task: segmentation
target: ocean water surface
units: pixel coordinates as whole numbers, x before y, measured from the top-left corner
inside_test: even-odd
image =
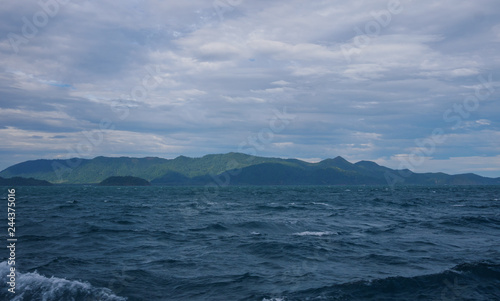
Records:
[[[382,186],[322,186],[222,187],[207,192],[204,187],[131,187],[55,186],[51,187],[20,187],[16,189],[16,295],[7,292],[8,248],[0,252],[1,300],[256,300],[260,301],[297,300],[500,300],[500,186],[468,186],[398,187],[393,190]],[[0,231],[7,236],[7,217],[5,213]],[[2,197],[6,212],[7,187],[3,187]]]

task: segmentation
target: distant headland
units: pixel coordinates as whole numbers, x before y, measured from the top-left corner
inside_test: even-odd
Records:
[[[52,186],[53,184],[47,181],[43,180],[39,180],[32,178],[16,177],[8,178],[4,178],[0,177],[0,186]]]
[[[67,160],[56,159],[52,160],[41,159],[28,161],[13,165],[0,172],[0,185],[11,185],[9,181],[20,181],[18,185],[45,184],[80,184],[123,185],[133,184],[142,185],[150,184],[155,185],[202,185],[213,184],[221,186],[232,185],[396,185],[500,185],[500,178],[489,178],[470,173],[466,174],[452,175],[441,173],[415,173],[409,170],[399,170],[391,169],[370,161],[349,162],[341,157],[311,163],[295,159],[285,159],[253,156],[240,153],[206,155],[199,158],[180,156],[174,159],[166,159],[155,157],[136,158],[126,157],[97,157],[93,159],[85,159],[75,158]],[[23,181],[19,177],[32,179]]]

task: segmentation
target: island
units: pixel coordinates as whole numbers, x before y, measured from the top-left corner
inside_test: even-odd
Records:
[[[32,178],[15,177],[11,178],[4,178],[0,177],[0,186],[52,186],[53,184],[45,180],[39,180]]]

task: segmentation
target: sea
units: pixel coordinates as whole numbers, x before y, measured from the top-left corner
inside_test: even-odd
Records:
[[[289,301],[296,300],[500,300],[500,186],[401,186],[392,188],[387,186],[243,186],[157,187],[52,186],[48,187],[16,187],[15,238],[15,293],[9,292],[9,248],[0,248],[0,300],[86,301],[159,300],[223,300]],[[2,244],[8,246],[7,187],[1,187],[0,232],[4,238]]]

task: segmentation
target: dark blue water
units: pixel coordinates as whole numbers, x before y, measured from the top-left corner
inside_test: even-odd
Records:
[[[207,192],[204,187],[90,187],[22,187],[17,189],[16,225],[18,242],[16,251],[17,291],[15,296],[6,291],[8,250],[1,251],[1,300],[101,300],[410,300],[500,300],[500,187],[400,187],[393,191],[384,187],[227,187]],[[0,232],[7,234],[7,218],[5,213]],[[3,203],[7,212],[7,188],[3,188]]]

